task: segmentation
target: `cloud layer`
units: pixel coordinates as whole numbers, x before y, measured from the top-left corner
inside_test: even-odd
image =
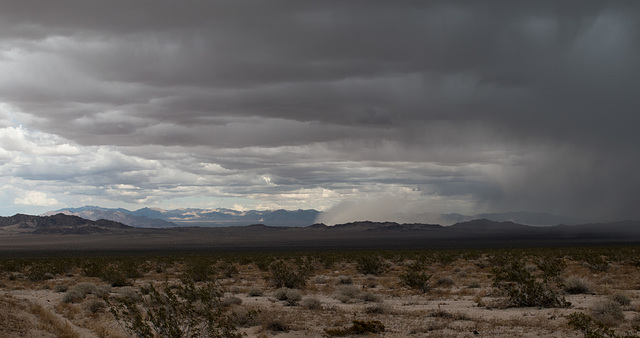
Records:
[[[509,2],[326,2],[309,4],[287,1],[136,1],[67,1],[49,2],[21,1],[2,6],[0,21],[0,170],[4,183],[0,197],[6,214],[29,205],[71,204],[230,207],[235,204],[250,208],[314,208],[327,210],[366,209],[382,200],[395,201],[408,211],[469,213],[513,210],[542,211],[595,219],[639,218],[640,180],[634,172],[640,163],[639,147],[640,65],[640,5],[632,2],[538,2],[525,4]]]

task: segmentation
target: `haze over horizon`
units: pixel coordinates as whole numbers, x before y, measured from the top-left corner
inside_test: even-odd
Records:
[[[467,214],[514,211],[543,212],[595,221],[640,219],[640,176],[635,173],[640,164],[640,94],[640,3],[627,1],[447,2],[372,1],[303,3],[292,1],[62,1],[46,2],[27,0],[0,4],[0,215],[37,214],[50,210],[87,205],[133,209],[144,208],[316,209],[336,217],[384,218],[395,213],[416,214],[462,213]]]

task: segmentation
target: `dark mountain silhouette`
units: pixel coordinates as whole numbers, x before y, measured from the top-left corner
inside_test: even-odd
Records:
[[[58,214],[49,216],[35,216],[19,214],[9,217],[0,217],[0,229],[7,231],[12,231],[22,233],[45,234],[83,234],[113,232],[119,232],[131,229],[131,227],[121,223],[102,219],[95,221],[89,220],[73,215]]]
[[[93,221],[70,215],[32,216],[19,214],[11,217],[0,217],[0,250],[66,250],[70,248],[86,250],[112,250],[116,249],[137,250],[244,250],[252,248],[438,248],[473,247],[546,246],[591,245],[630,243],[640,244],[640,221],[628,221],[574,225],[562,225],[543,227],[525,225],[507,221],[500,222],[483,219],[460,222],[450,226],[434,224],[403,224],[392,222],[380,222],[362,221],[329,226],[320,223],[305,227],[270,226],[258,223],[247,226],[209,227],[182,227],[149,229],[133,228],[117,222],[103,220]]]

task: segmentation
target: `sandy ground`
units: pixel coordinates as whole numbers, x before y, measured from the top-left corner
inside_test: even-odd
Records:
[[[276,288],[269,285],[266,272],[258,269],[253,264],[237,265],[238,273],[231,278],[218,278],[217,283],[224,292],[223,301],[230,300],[226,309],[228,313],[244,313],[255,310],[255,315],[235,322],[239,331],[249,337],[327,337],[326,330],[349,328],[353,320],[382,322],[385,332],[370,335],[388,337],[583,337],[582,333],[568,326],[567,315],[577,312],[590,314],[598,302],[608,301],[615,293],[623,293],[631,302],[622,306],[624,318],[612,327],[622,334],[640,322],[640,289],[638,267],[614,265],[606,272],[591,272],[578,262],[570,262],[562,277],[579,276],[589,283],[590,291],[584,294],[564,295],[572,305],[566,308],[504,307],[505,298],[492,285],[489,268],[478,268],[471,262],[460,260],[451,264],[435,265],[429,268],[430,274],[443,277],[441,285],[436,277],[432,278],[432,288],[425,294],[403,285],[398,277],[405,267],[393,266],[381,276],[364,275],[356,272],[352,263],[341,263],[330,269],[318,269],[307,280],[306,286],[300,290],[301,300],[293,305],[276,298]],[[126,287],[111,287],[97,277],[85,277],[79,269],[42,281],[32,282],[19,273],[2,273],[0,279],[0,337],[125,337],[129,336],[114,319],[106,305],[92,309],[92,304],[100,303],[100,298],[94,294],[87,294],[83,300],[65,303],[65,296],[80,283],[88,283],[107,290],[106,297],[117,297],[127,292],[133,292],[150,283],[162,286],[163,281],[178,282],[181,266],[173,266],[160,273],[149,271]],[[319,305],[315,308],[306,307],[309,298],[315,299]],[[262,290],[262,296],[248,295],[255,289]],[[351,284],[338,285],[346,277],[350,278]],[[349,297],[341,297],[345,290],[353,294]],[[284,331],[278,330],[273,323],[279,323]]]

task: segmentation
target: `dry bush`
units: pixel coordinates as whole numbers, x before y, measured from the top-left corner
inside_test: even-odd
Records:
[[[341,302],[343,303],[347,303],[353,299],[354,299],[358,298],[360,294],[360,290],[358,287],[351,285],[340,285],[336,290],[336,294],[335,298]]]
[[[364,311],[368,314],[387,314],[391,312],[391,307],[388,305],[383,303],[379,303],[371,306],[368,306]]]
[[[246,328],[260,325],[260,321],[258,317],[259,310],[248,309],[244,307],[239,307],[233,311],[230,316],[231,321],[238,327],[242,327]]]
[[[85,308],[92,313],[96,313],[100,312],[105,309],[106,305],[107,304],[103,301],[98,299],[93,299],[89,301],[85,304]]]
[[[337,277],[336,276],[335,283],[337,285],[348,285],[353,284],[353,279],[349,276],[341,275]]]
[[[66,338],[78,338],[80,337],[66,321],[60,319],[55,315],[51,312],[45,308],[41,306],[36,304],[32,304],[29,310],[29,312],[37,316],[41,323],[41,327],[44,331],[48,331],[56,334],[57,337]]]
[[[576,276],[572,276],[567,278],[564,282],[563,290],[570,294],[586,294],[591,292],[591,285],[586,279],[577,277]]]
[[[307,297],[307,298],[302,299],[301,304],[304,308],[311,310],[317,310],[322,309],[322,303],[316,298],[311,297]]]
[[[610,299],[615,302],[621,305],[622,306],[628,306],[632,303],[630,297],[625,294],[621,292],[616,292],[610,296]]]
[[[439,277],[436,282],[437,287],[438,286],[445,287],[454,285],[455,283],[452,277],[447,276],[445,277]]]
[[[234,296],[228,295],[222,298],[222,304],[224,307],[228,307],[234,305],[238,305],[242,304],[242,299],[239,299],[241,298]]]
[[[612,300],[605,300],[596,303],[592,306],[591,310],[591,314],[594,319],[603,323],[608,326],[614,326],[624,320],[624,315],[623,310],[620,304]]]
[[[263,295],[263,290],[258,287],[253,286],[248,292],[248,295],[252,297],[258,297]]]
[[[382,300],[380,296],[370,292],[366,292],[359,295],[359,298],[365,302],[374,302],[378,303],[382,302]]]
[[[279,288],[281,289],[276,290],[274,294],[275,298],[282,301],[286,301],[287,305],[291,306],[295,306],[302,298],[301,292],[299,290],[295,289],[283,288]]]

